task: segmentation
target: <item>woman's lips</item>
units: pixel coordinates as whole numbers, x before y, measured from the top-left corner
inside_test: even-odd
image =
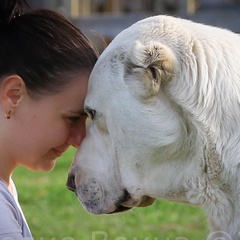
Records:
[[[63,150],[59,150],[55,148],[52,149],[52,150],[57,157],[60,157],[66,150],[67,149]]]
[[[63,145],[58,147],[52,148],[53,151],[58,157],[62,155],[69,147],[69,145],[65,144]]]

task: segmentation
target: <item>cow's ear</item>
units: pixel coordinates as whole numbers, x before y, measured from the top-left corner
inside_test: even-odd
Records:
[[[129,53],[128,57],[127,70],[126,69],[127,75],[125,76],[129,75],[131,80],[128,84],[136,89],[140,95],[146,98],[152,96],[156,95],[159,91],[161,83],[169,81],[173,76],[175,68],[176,62],[176,58],[174,54],[171,49],[164,45],[160,43],[156,42],[151,42],[145,45],[137,41],[132,49]],[[132,82],[134,79],[138,82]]]

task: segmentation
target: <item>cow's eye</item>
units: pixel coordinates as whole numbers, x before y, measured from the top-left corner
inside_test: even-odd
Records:
[[[85,112],[91,120],[95,120],[94,119],[96,112],[95,110],[91,109],[86,109]]]

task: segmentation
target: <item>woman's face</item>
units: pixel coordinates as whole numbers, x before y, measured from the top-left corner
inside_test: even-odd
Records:
[[[8,121],[12,121],[11,126],[12,135],[14,135],[12,155],[16,165],[22,165],[32,170],[39,171],[50,171],[55,165],[55,159],[60,156],[71,145],[75,147],[79,147],[85,135],[85,123],[86,117],[84,113],[84,100],[86,95],[88,79],[89,75],[79,76],[81,77],[76,77],[62,92],[52,95],[43,96],[40,100],[34,100],[27,95],[23,99],[15,112]]]

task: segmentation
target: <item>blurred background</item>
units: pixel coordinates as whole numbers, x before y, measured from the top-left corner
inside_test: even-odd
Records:
[[[29,0],[30,5],[34,8],[47,8],[56,10],[71,18],[89,38],[93,41],[100,51],[106,47],[102,40],[104,40],[107,44],[121,31],[135,22],[146,17],[161,14],[165,14],[190,19],[194,21],[229,29],[236,32],[240,32],[240,0]]]

